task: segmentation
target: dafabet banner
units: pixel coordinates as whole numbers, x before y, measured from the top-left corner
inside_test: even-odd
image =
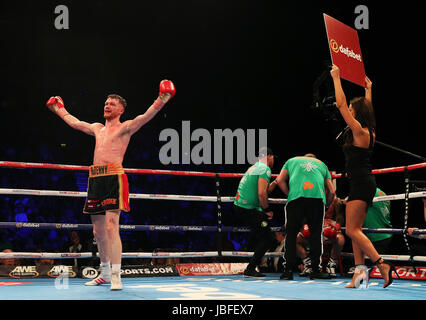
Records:
[[[324,13],[324,18],[330,50],[332,62],[339,67],[341,79],[342,78],[365,87],[365,72],[358,35],[356,30],[325,14]]]

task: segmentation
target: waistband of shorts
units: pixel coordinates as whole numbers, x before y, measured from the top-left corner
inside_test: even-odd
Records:
[[[93,165],[89,167],[89,177],[94,177],[112,175],[120,174],[124,174],[124,170],[121,164],[117,163],[108,163],[104,164],[98,165]]]

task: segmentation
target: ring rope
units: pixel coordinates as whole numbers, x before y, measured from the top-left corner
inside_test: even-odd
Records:
[[[86,197],[88,192],[70,191],[48,190],[21,189],[0,188],[0,194],[17,195],[55,196],[72,197]],[[132,193],[128,196],[133,199],[169,200],[191,201],[195,201],[218,202],[218,196],[207,196],[185,195],[152,194],[138,194]],[[378,202],[394,200],[403,200],[407,197],[405,193],[403,194],[398,194],[375,197],[372,202]],[[426,190],[424,191],[420,191],[409,193],[408,198],[419,198],[426,197]],[[282,204],[286,203],[286,199],[280,198],[269,198],[269,203]],[[221,202],[233,202],[236,198],[233,196],[223,196],[219,198]]]
[[[64,252],[60,253],[54,252],[10,252],[6,253],[0,252],[0,259],[69,259],[92,258],[94,253],[88,252],[82,252],[76,253]],[[184,258],[207,257],[220,257],[219,253],[216,251],[208,251],[204,252],[152,252],[154,253],[146,252],[128,252],[122,254],[122,258]],[[238,257],[250,257],[255,253],[251,252],[231,251],[223,251],[224,256],[231,257],[231,256]],[[264,256],[267,257],[284,257],[284,252],[266,252]],[[98,258],[100,253],[95,253]]]
[[[87,197],[87,192],[71,191],[47,190],[21,189],[0,188],[0,194],[10,194],[25,195],[48,196],[78,197]],[[208,196],[186,195],[179,195],[157,194],[138,194],[130,193],[129,197],[133,199],[140,199],[163,200],[198,201],[217,202],[217,196]],[[222,202],[234,202],[234,197],[222,197]],[[286,199],[276,199],[282,201]]]
[[[0,222],[0,229],[5,228],[32,229],[38,229],[79,230],[93,230],[93,224],[54,223],[14,222]],[[120,231],[151,231],[180,232],[184,231],[205,232],[214,232],[218,231],[218,226],[184,226],[162,225],[119,225]],[[368,233],[378,233],[401,234],[405,234],[407,229],[389,228],[362,228],[362,231]],[[222,226],[222,232],[250,232],[250,228],[246,227],[238,227]],[[417,229],[413,231],[414,235],[426,234],[426,229]],[[283,227],[271,227],[271,231],[280,231],[285,230]],[[345,230],[345,226],[340,229]]]
[[[219,173],[209,172],[187,171],[166,170],[150,169],[136,169],[126,168],[123,170],[127,173],[144,174],[174,175],[193,176],[201,176],[214,178],[218,175],[220,177],[243,177],[244,173]],[[70,165],[41,163],[22,162],[0,161],[0,167],[25,168],[57,169],[79,171],[89,171],[89,166]],[[409,171],[424,168],[426,168],[426,162],[406,166],[402,166],[372,170],[372,174],[379,174],[397,172],[403,172],[407,169]],[[341,174],[332,174],[332,178],[339,178],[343,175]],[[271,176],[278,176],[276,173]]]
[[[90,252],[73,253],[67,252],[60,253],[44,252],[16,252],[6,253],[0,252],[0,259],[78,259],[93,258],[93,254]],[[215,251],[208,251],[204,252],[155,252],[151,253],[143,252],[130,252],[122,254],[122,258],[152,258],[156,259],[163,258],[181,258],[220,257],[219,252]],[[405,261],[426,262],[426,256],[414,256],[412,257],[408,255],[382,255],[382,259],[397,261]],[[253,256],[254,252],[230,251],[222,251],[220,256],[227,257],[233,257],[248,258]],[[264,256],[267,257],[283,257],[284,253],[282,252],[266,252]],[[350,253],[343,253],[342,251],[341,256],[350,257],[354,255]],[[99,252],[95,255],[99,258]]]
[[[6,253],[0,252],[0,259],[66,259],[93,258],[95,255],[91,252],[83,252],[75,253],[65,252],[61,253],[53,252],[14,252]],[[209,257],[217,257],[218,253],[215,251],[209,251],[205,252],[155,252],[151,253],[145,252],[130,252],[122,254],[122,258],[173,258],[180,257],[178,258]],[[99,253],[96,253],[96,256],[99,257]]]
[[[386,260],[400,261],[409,262],[415,261],[416,262],[426,262],[426,256],[420,256],[400,255],[388,255],[384,254],[380,256]],[[349,253],[341,252],[341,256],[344,257],[352,257],[354,256],[353,253]],[[364,257],[368,259],[372,260],[367,256]]]

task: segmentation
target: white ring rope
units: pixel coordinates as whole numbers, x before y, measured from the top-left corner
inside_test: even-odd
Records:
[[[47,190],[21,189],[0,188],[0,194],[17,195],[53,196],[70,197],[87,197],[87,192],[69,191]],[[129,197],[133,199],[167,200],[192,201],[196,201],[217,202],[217,196],[207,196],[185,195],[155,194],[140,194],[130,193]],[[375,197],[372,202],[378,202],[396,200],[405,200],[405,194],[396,194],[394,195],[390,195]],[[426,197],[426,191],[420,191],[416,192],[409,193],[409,199]],[[269,198],[269,203],[282,204],[286,203],[286,199],[280,198]],[[233,202],[236,197],[230,196],[221,196],[221,202]]]
[[[65,253],[21,252],[10,252],[6,253],[0,252],[0,259],[70,259],[91,258],[95,256],[91,252],[71,253],[63,252]],[[130,252],[122,254],[122,258],[182,258],[205,257],[219,257],[220,255],[218,251],[208,251],[204,252],[152,252],[154,253],[146,252]],[[255,253],[251,252],[229,251],[222,251],[222,256],[232,257],[230,256],[239,257],[250,257]],[[268,252],[264,254],[267,257],[282,257],[284,253],[282,252]],[[96,257],[99,257],[99,253],[96,253]]]
[[[412,261],[419,262],[426,262],[426,256],[420,256],[400,255],[381,255],[382,258],[386,260],[410,262]],[[342,251],[341,256],[348,257],[353,257],[353,253],[347,253],[343,252]],[[364,257],[368,259],[372,260],[367,256]]]
[[[91,252],[71,253],[66,252],[62,253],[24,252],[16,252],[4,253],[0,252],[0,259],[78,259],[91,258],[95,256]],[[156,252],[152,253],[144,252],[130,252],[122,254],[122,258],[148,258],[152,259],[167,258],[181,258],[220,257],[219,251],[207,251],[205,252]],[[395,261],[405,261],[426,262],[426,256],[414,256],[412,257],[408,255],[380,255],[383,259]],[[221,254],[222,257],[232,257],[249,258],[253,256],[254,252],[230,251],[222,251]],[[283,257],[284,253],[282,252],[266,252],[264,256],[267,257]],[[349,257],[354,256],[350,253],[341,253],[341,255]],[[96,253],[96,257],[99,257],[99,253]]]

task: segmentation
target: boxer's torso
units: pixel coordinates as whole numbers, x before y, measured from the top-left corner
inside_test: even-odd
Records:
[[[130,134],[125,132],[123,123],[117,123],[119,124],[110,125],[106,124],[105,126],[101,125],[95,131],[96,144],[95,145],[93,164],[116,163],[122,164],[122,162],[130,140]]]

